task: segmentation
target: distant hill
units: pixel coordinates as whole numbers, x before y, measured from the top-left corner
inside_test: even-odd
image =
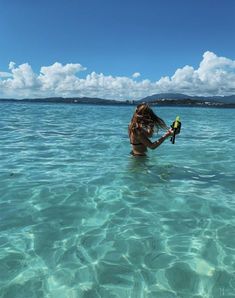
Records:
[[[156,94],[149,96],[137,101],[129,100],[124,101],[107,99],[97,98],[82,97],[82,98],[77,97],[69,98],[57,97],[25,99],[0,99],[0,102],[4,102],[23,103],[35,103],[68,104],[83,104],[106,105],[136,105],[141,102],[147,102],[153,105],[166,106],[173,106],[208,107],[231,108],[235,108],[235,95],[222,97],[222,96],[211,97],[195,96],[190,96],[185,94],[175,93],[162,93],[160,94]]]
[[[169,100],[178,100],[176,101],[183,100],[196,100],[206,102],[216,102],[228,104],[235,104],[235,95],[227,96],[216,96],[212,97],[198,96],[192,96],[184,94],[176,93],[159,93],[161,94],[156,94],[149,96],[146,97],[138,101],[139,102],[153,102],[159,100],[164,100],[162,99]]]
[[[30,98],[22,99],[16,99],[10,98],[4,99],[0,99],[0,102],[6,102],[25,103],[55,103],[74,104],[88,104],[107,105],[123,105],[132,104],[135,102],[126,100],[126,101],[111,100],[107,99],[98,98],[80,97],[82,98],[76,97],[72,98],[54,97],[50,97],[48,98],[38,98],[28,99]]]

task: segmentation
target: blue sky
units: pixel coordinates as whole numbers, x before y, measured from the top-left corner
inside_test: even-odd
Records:
[[[43,0],[39,1],[27,0],[0,0],[0,97],[67,96],[95,96],[107,98],[122,99],[140,98],[154,93],[167,92],[182,92],[190,94],[213,95],[235,94],[235,86],[232,81],[235,77],[235,30],[234,26],[235,12],[235,1],[229,0],[119,0]]]

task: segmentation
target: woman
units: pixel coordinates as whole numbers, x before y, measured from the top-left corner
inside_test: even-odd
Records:
[[[147,148],[154,149],[156,148],[164,142],[164,140],[173,134],[173,130],[168,128],[164,121],[155,114],[147,103],[142,103],[137,106],[136,110],[128,127],[129,138],[132,145],[132,149],[131,154],[135,156],[146,156]],[[166,129],[167,131],[163,136],[154,142],[151,142],[149,138],[152,137],[154,130],[154,125],[157,129],[157,131],[160,129]]]

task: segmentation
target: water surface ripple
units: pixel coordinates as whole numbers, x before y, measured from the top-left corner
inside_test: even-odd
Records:
[[[130,148],[127,133],[127,126],[135,107],[130,106],[93,106],[85,105],[11,104],[0,104],[1,116],[0,178],[0,297],[56,297],[100,297],[105,298],[124,297],[183,297],[188,298],[235,297],[235,159],[235,136],[232,131],[235,124],[235,110],[188,108],[158,108],[157,113],[170,125],[177,114],[182,118],[182,131],[174,146],[168,140],[155,151],[151,151],[146,158],[135,158],[129,155]]]

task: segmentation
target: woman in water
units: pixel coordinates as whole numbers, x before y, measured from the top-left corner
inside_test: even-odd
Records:
[[[173,130],[168,128],[164,121],[155,114],[148,104],[142,103],[137,106],[136,110],[128,127],[129,138],[132,145],[132,149],[131,154],[135,156],[146,156],[147,148],[154,149],[161,145],[167,138],[173,134]],[[156,130],[163,129],[167,130],[165,134],[160,138],[153,143],[149,138],[153,136],[154,130],[154,126],[158,129]]]

